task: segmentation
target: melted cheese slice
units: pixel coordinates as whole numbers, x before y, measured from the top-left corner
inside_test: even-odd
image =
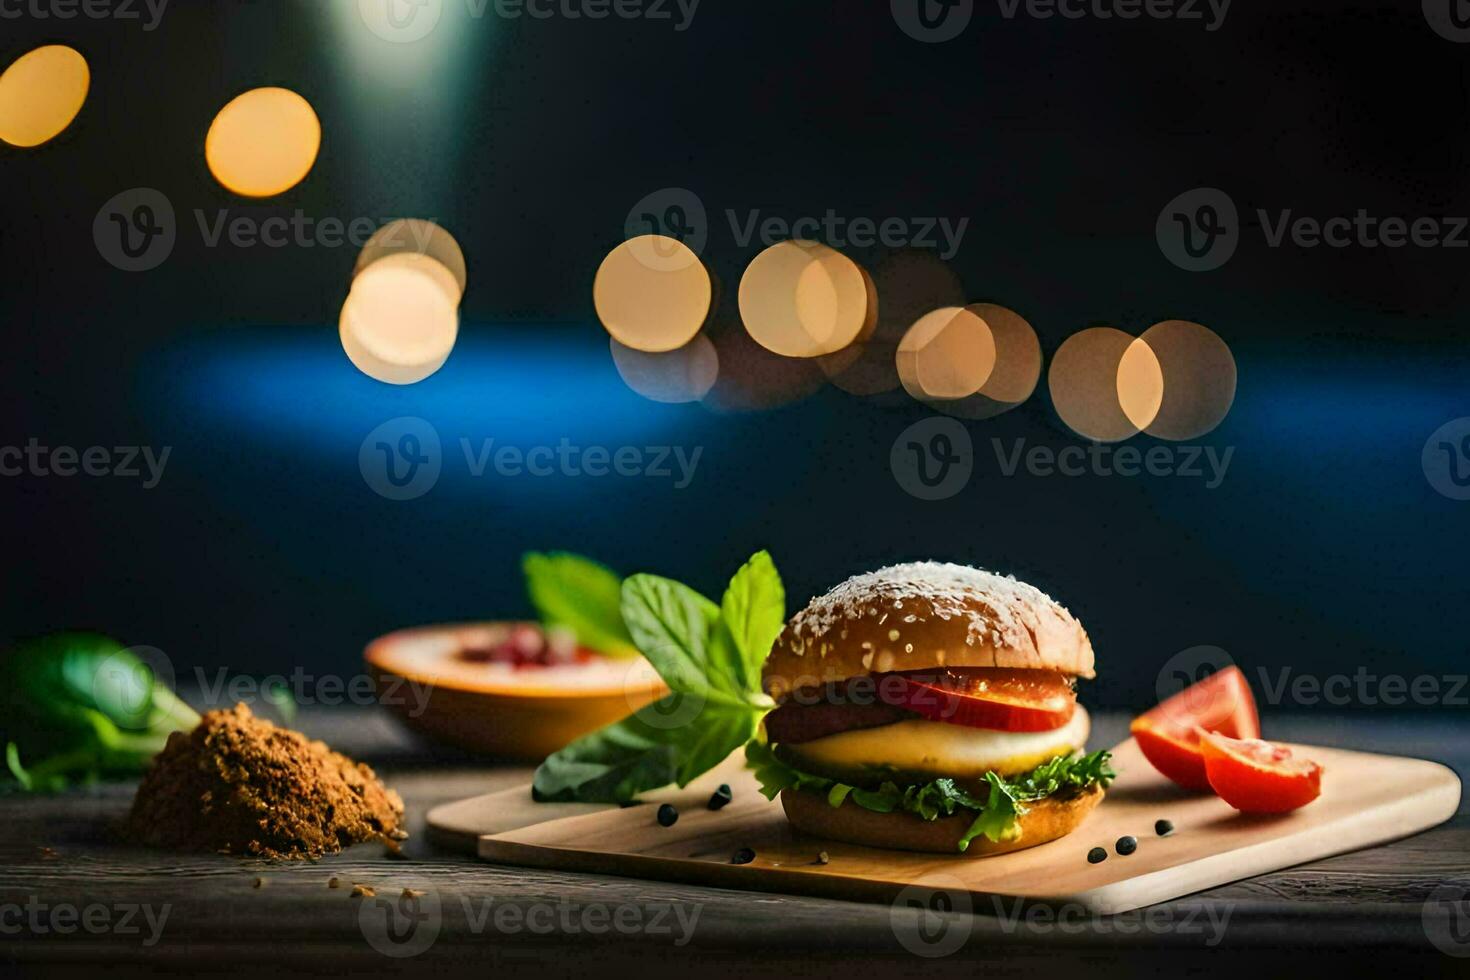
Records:
[[[1071,720],[1059,730],[1038,732],[1010,732],[916,719],[869,729],[844,732],[796,745],[781,745],[780,753],[799,769],[839,779],[865,780],[884,773],[929,779],[945,777],[960,779],[982,778],[988,770],[1004,776],[1024,773],[1057,756],[1070,754],[1084,747],[1090,732],[1090,717],[1079,704]]]

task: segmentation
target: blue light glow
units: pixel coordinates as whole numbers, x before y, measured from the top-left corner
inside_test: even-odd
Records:
[[[416,385],[401,387],[376,382],[357,371],[342,352],[334,329],[224,330],[167,350],[145,370],[143,392],[159,426],[209,438],[239,439],[303,453],[332,452],[356,446],[367,432],[391,418],[413,416],[429,420],[447,442],[493,438],[504,444],[554,444],[563,437],[581,445],[634,443],[698,425],[700,409],[651,404],[627,389],[616,372],[599,329],[548,328],[543,332],[465,327],[449,361],[439,373]]]

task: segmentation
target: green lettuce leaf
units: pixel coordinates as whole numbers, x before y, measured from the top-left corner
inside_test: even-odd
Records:
[[[888,780],[875,789],[856,787],[795,769],[781,760],[767,743],[753,740],[746,748],[747,763],[761,785],[762,793],[770,800],[787,788],[823,793],[834,808],[849,801],[873,812],[888,813],[901,810],[930,821],[963,813],[975,813],[974,821],[958,847],[964,852],[972,840],[982,835],[995,843],[1015,838],[1018,818],[1027,812],[1024,803],[1065,791],[1079,791],[1097,782],[1106,787],[1115,776],[1109,764],[1110,753],[1101,750],[1085,756],[1057,757],[1030,772],[1007,780],[993,773],[986,773],[987,792],[982,800],[952,779],[940,778],[927,783],[902,786]]]

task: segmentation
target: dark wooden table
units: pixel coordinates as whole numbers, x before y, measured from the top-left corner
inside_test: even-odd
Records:
[[[321,862],[293,865],[141,850],[118,844],[110,837],[131,799],[132,785],[112,785],[47,797],[0,796],[0,967],[24,973],[94,974],[98,966],[131,972],[303,971],[323,974],[433,972],[619,975],[630,965],[649,975],[863,974],[933,976],[935,970],[1056,976],[1059,961],[1071,961],[1092,976],[1187,975],[1244,970],[1313,975],[1323,971],[1405,976],[1470,975],[1470,903],[1451,904],[1470,883],[1470,809],[1436,830],[1397,843],[1251,879],[1135,913],[1094,919],[1056,910],[981,903],[967,915],[492,866],[435,847],[425,834],[424,815],[431,806],[525,781],[529,769],[488,766],[426,749],[371,709],[304,712],[298,727],[373,765],[406,798],[412,823],[405,859],[391,859],[375,844]],[[1307,715],[1275,721],[1275,737],[1438,759],[1463,775],[1470,770],[1470,721],[1461,716],[1372,718]],[[1097,723],[1096,745],[1120,741],[1126,720],[1107,716]],[[371,884],[392,908],[349,895],[353,883]],[[407,887],[425,892],[417,903],[398,903]]]

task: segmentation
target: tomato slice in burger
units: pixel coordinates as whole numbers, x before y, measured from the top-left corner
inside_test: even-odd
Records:
[[[1076,695],[1069,680],[1062,674],[1045,670],[988,668],[953,668],[939,671],[927,670],[876,675],[877,696],[885,703],[913,711],[928,719],[970,727],[1018,732],[1049,731],[1065,726],[1076,710]]]
[[[1257,739],[1238,739],[1201,731],[1199,741],[1210,785],[1222,799],[1236,809],[1250,813],[1282,813],[1295,810],[1317,799],[1321,793],[1322,767],[1315,762],[1296,756],[1286,747]]]
[[[1255,702],[1248,683],[1238,667],[1232,665],[1172,696],[1131,723],[1130,730],[1142,753],[1160,773],[1184,788],[1206,791],[1211,789],[1199,743],[1198,730],[1221,733],[1233,738],[1256,739],[1261,733]]]

